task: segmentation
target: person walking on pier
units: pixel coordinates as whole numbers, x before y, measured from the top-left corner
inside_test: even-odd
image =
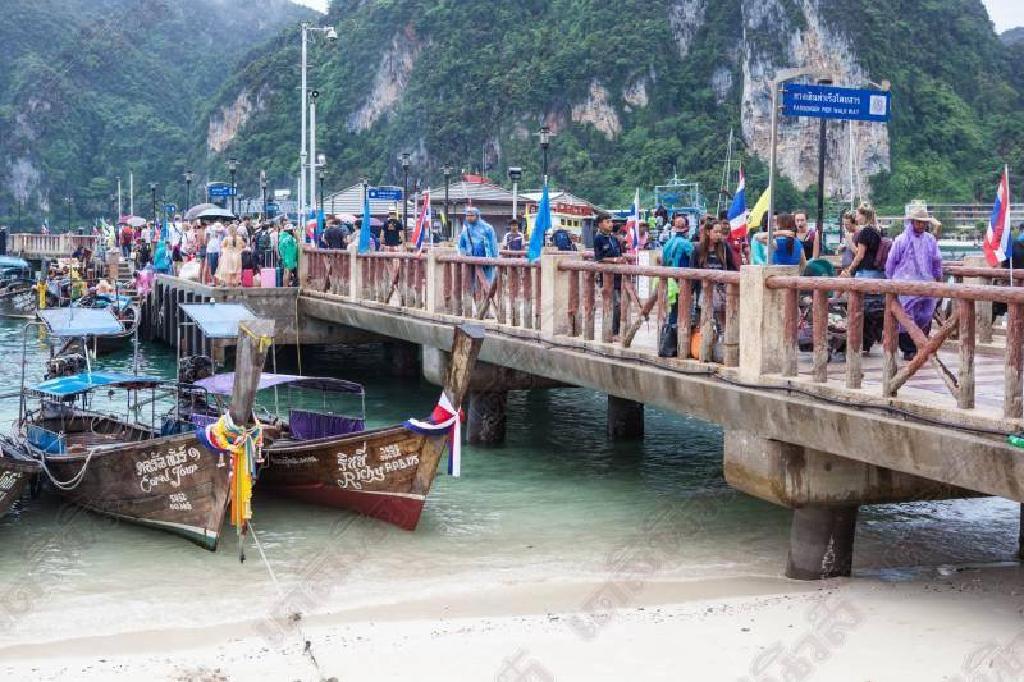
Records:
[[[625,260],[622,254],[621,240],[613,233],[613,224],[612,217],[606,213],[600,213],[596,219],[596,226],[598,230],[594,238],[594,260],[599,263],[612,264],[624,264]],[[622,280],[621,275],[615,274],[612,280],[613,301],[612,320],[612,336],[616,338],[620,330],[620,305]],[[599,284],[603,287],[603,279]]]
[[[404,230],[401,222],[398,217],[398,213],[396,209],[392,209],[387,220],[381,230],[382,234],[383,250],[388,251],[397,251],[404,240]]]
[[[936,228],[941,224],[930,216],[927,205],[922,202],[912,202],[907,209],[904,232],[894,240],[886,262],[885,272],[889,279],[905,281],[937,282],[942,280],[943,267],[941,253],[935,238],[928,230],[931,226]],[[937,302],[936,298],[921,296],[899,296],[900,304],[917,327],[927,336],[930,331],[933,315]],[[901,328],[898,344],[906,361],[912,359],[918,350],[908,331]]]
[[[224,237],[224,227],[219,221],[206,228],[206,237],[205,244],[206,260],[209,276],[213,283],[216,283],[216,278],[220,259],[222,242]]]
[[[524,251],[524,245],[523,236],[519,229],[519,223],[517,219],[511,218],[508,223],[508,232],[504,235],[503,242],[503,248],[507,251]]]
[[[327,220],[327,225],[321,237],[322,244],[323,248],[341,250],[347,248],[345,232],[337,218],[332,217]]]
[[[458,249],[461,255],[484,258],[496,258],[499,254],[497,241],[493,227],[482,219],[480,211],[477,207],[466,207],[465,212],[465,224],[458,241]],[[494,266],[487,266],[482,268],[483,274],[489,283],[494,275]],[[472,276],[471,285],[475,288],[476,277],[475,268],[473,268],[474,272]]]
[[[221,249],[219,262],[216,274],[216,279],[220,285],[230,287],[236,287],[240,286],[242,266],[242,252],[246,245],[245,239],[239,235],[239,226],[235,223],[231,223],[227,229],[227,234],[221,243]]]
[[[278,253],[284,273],[283,280],[283,285],[286,287],[296,286],[295,280],[298,260],[298,245],[294,233],[294,227],[290,224],[286,224],[278,240]]]

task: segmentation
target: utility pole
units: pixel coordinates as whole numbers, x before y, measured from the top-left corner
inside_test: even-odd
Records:
[[[408,223],[408,181],[409,169],[411,162],[411,155],[407,152],[403,152],[400,156],[401,165],[403,170],[403,209],[402,213],[403,217],[402,234],[404,235],[407,229]]]
[[[445,163],[443,169],[443,173],[445,181],[444,190],[444,206],[445,226],[448,238],[451,239],[454,234],[454,230],[451,221],[449,210],[449,187],[452,170],[450,163]]]

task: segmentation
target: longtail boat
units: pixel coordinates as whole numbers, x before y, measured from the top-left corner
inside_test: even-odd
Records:
[[[0,441],[0,518],[5,515],[38,473],[40,465],[27,454],[23,448],[19,448],[14,441],[4,439]]]
[[[462,326],[455,328],[450,362],[440,402],[428,420],[411,419],[400,425],[364,431],[364,420],[309,410],[291,410],[288,421],[265,430],[267,462],[259,477],[255,490],[285,495],[306,502],[347,509],[388,522],[407,530],[415,530],[445,447],[458,432],[459,413],[483,338],[483,331],[480,327]],[[362,391],[358,384],[323,378],[288,377],[276,382],[271,375],[260,388],[291,382],[347,392]],[[224,393],[232,374],[223,374],[199,381],[195,384],[213,393]],[[457,438],[452,443],[449,472],[458,475]]]
[[[32,272],[30,264],[23,259],[9,256],[0,256],[0,317],[21,318],[34,319],[38,305],[38,293],[32,280]]]
[[[89,371],[50,379],[30,387],[24,386],[16,437],[0,443],[6,455],[20,449],[37,461],[44,476],[60,495],[89,510],[137,524],[167,530],[211,550],[216,549],[229,499],[229,469],[224,457],[204,448],[194,431],[167,435],[155,427],[157,389],[177,389],[160,378],[98,371]],[[252,352],[239,355],[240,371],[230,410],[238,414],[251,414],[258,376],[267,354],[261,342]],[[105,400],[119,389],[129,395],[129,416],[117,417],[96,409],[95,404]],[[150,390],[150,425],[139,423],[139,391]],[[271,322],[256,320],[262,330],[274,328]],[[38,399],[38,408],[29,409],[29,398]],[[135,408],[131,409],[131,395],[135,396]]]

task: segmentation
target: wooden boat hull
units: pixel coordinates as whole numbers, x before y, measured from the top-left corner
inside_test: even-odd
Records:
[[[0,317],[34,319],[38,306],[38,294],[31,285],[19,286],[15,285],[0,292]]]
[[[400,426],[385,429],[359,432],[347,436],[309,441],[275,441],[265,451],[268,460],[258,479],[257,490],[286,495],[307,502],[346,509],[391,523],[406,530],[414,530],[418,524],[426,498],[434,480],[442,453],[447,442],[447,436],[423,435]]]
[[[30,483],[39,470],[38,464],[30,461],[24,461],[5,456],[0,456],[0,517],[4,516]]]
[[[219,458],[202,447],[192,433],[126,444],[94,453],[78,486],[70,490],[56,489],[68,500],[90,510],[133,523],[160,529],[183,537],[212,551],[216,548],[227,507],[229,492],[229,466],[218,466]],[[67,481],[76,476],[85,464],[85,454],[46,455],[46,467],[55,479]]]

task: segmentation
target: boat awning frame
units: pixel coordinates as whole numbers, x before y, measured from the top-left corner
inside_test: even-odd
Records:
[[[42,309],[38,311],[38,315],[45,324],[50,334],[57,337],[118,336],[125,333],[124,325],[117,319],[110,308],[100,308],[72,307]]]
[[[114,372],[94,371],[46,380],[34,386],[26,387],[27,391],[39,395],[58,397],[64,397],[77,395],[101,388],[126,388],[130,389],[155,388],[160,385],[167,383],[166,379],[150,376],[123,374]]]
[[[195,304],[184,304],[179,307],[185,315],[197,325],[207,339],[237,339],[239,322],[258,319],[256,315],[246,306],[238,303],[199,303]]]
[[[363,386],[357,383],[329,377],[310,377],[295,375],[261,373],[258,390],[263,390],[280,386],[295,386],[301,388],[337,393],[342,393],[365,396],[365,390]],[[231,395],[234,379],[234,371],[215,375],[198,381],[194,385],[203,389],[212,394],[223,395]]]

